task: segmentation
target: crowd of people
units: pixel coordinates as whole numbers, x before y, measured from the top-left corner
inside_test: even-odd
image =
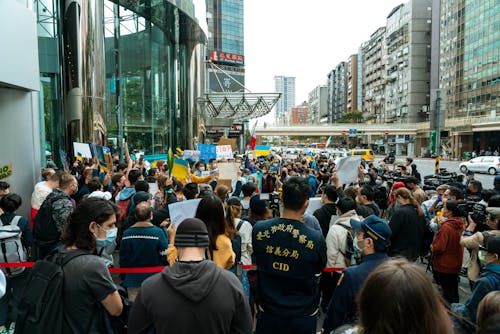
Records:
[[[500,175],[495,176],[492,189],[487,189],[469,173],[459,182],[453,181],[434,187],[426,186],[414,160],[360,163],[356,182],[345,184],[339,176],[334,157],[298,155],[292,159],[275,153],[265,157],[237,156],[231,161],[240,165],[237,179],[219,183],[218,164],[227,161],[192,161],[186,178],[171,177],[167,162],[157,161],[152,166],[141,159],[133,160],[127,155],[124,163],[115,155],[113,165],[104,172],[96,161],[77,159],[67,171],[44,167],[30,199],[22,199],[7,182],[0,182],[0,242],[9,246],[2,248],[0,263],[58,259],[64,273],[62,333],[108,333],[105,317],[124,317],[126,306],[134,303],[125,316],[129,333],[169,332],[184,333],[372,333],[406,332],[419,333],[492,333],[500,331]],[[0,334],[30,332],[27,313],[35,311],[23,301],[34,280],[34,268],[3,268],[0,274]],[[170,221],[169,204],[200,199],[195,213],[177,225]],[[165,266],[161,273],[132,271],[116,276],[111,276],[108,267],[144,268]],[[461,276],[469,279],[470,296],[460,304],[458,287]],[[30,203],[30,217],[16,214],[23,202]],[[319,208],[310,211],[310,204],[315,196],[322,202]],[[432,274],[425,273],[425,263]]]

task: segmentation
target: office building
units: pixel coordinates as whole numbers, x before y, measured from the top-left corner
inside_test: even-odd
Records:
[[[329,122],[335,122],[341,118],[343,114],[347,111],[347,91],[346,68],[347,67],[346,62],[340,62],[328,75],[328,98],[327,98]]]
[[[207,15],[208,33],[207,48],[209,56],[209,60],[217,66],[208,66],[208,88],[209,92],[243,92],[245,83],[244,52],[244,0],[207,0]]]
[[[428,120],[430,93],[430,67],[431,45],[431,18],[432,0],[412,0],[407,3],[395,7],[388,16],[385,35],[387,53],[385,97],[385,122],[411,123]]]
[[[0,48],[2,55],[0,66],[0,129],[1,137],[16,145],[3,145],[1,151],[2,161],[12,166],[13,172],[6,180],[23,199],[29,199],[34,185],[40,178],[40,167],[46,165],[47,160],[55,161],[62,168],[64,157],[74,160],[73,142],[91,143],[110,147],[113,153],[122,150],[124,138],[131,148],[148,154],[163,153],[167,147],[192,148],[198,132],[197,121],[201,113],[195,99],[205,93],[205,33],[199,26],[192,1],[156,1],[147,6],[141,1],[126,1],[126,7],[117,1],[99,0],[38,0],[34,1],[0,1]],[[25,200],[19,214],[29,215],[29,200]]]
[[[309,118],[308,113],[309,115],[309,106],[307,101],[303,101],[302,104],[291,108],[289,115],[288,124],[285,125],[296,126],[310,125],[310,123],[308,123]]]
[[[349,57],[347,62],[346,77],[347,86],[347,90],[346,97],[347,95],[346,108],[346,112],[358,111],[358,105],[357,101],[358,95],[358,55],[354,54]]]
[[[370,123],[383,123],[385,120],[385,76],[386,72],[385,67],[386,58],[385,35],[386,27],[381,27],[373,33],[368,41],[362,44],[362,50],[363,64],[362,68],[363,76],[362,86],[363,98],[363,106],[362,111],[365,122]]]
[[[309,112],[308,119],[309,117],[308,123],[311,124],[327,123],[328,116],[327,103],[327,89],[328,89],[326,85],[319,85],[308,94],[308,98]]]
[[[287,122],[288,118],[288,113],[290,112],[291,108],[295,106],[295,77],[279,76],[274,76],[275,88],[275,93],[281,93],[282,95],[276,104],[275,109],[275,124],[283,124]]]

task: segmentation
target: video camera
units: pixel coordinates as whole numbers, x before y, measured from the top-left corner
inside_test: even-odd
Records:
[[[471,218],[477,225],[479,231],[488,230],[489,228],[487,224],[487,215],[486,206],[482,204],[477,202],[472,202],[471,201],[458,205],[458,208],[463,212],[469,215]]]

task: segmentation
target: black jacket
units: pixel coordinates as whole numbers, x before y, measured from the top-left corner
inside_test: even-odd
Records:
[[[326,238],[328,232],[331,219],[332,215],[336,215],[336,208],[337,210],[335,203],[327,203],[329,204],[324,204],[321,208],[317,209],[313,214],[318,220],[321,227],[321,228],[324,238]]]
[[[391,244],[389,250],[390,256],[396,256],[401,255],[414,262],[418,257],[422,242],[425,225],[425,220],[423,215],[419,217],[415,207],[410,204],[402,206],[394,212],[389,224],[392,231]]]
[[[189,334],[194,333],[247,334],[252,332],[252,321],[248,301],[236,276],[229,271],[217,267],[214,262],[207,260],[199,262],[177,262],[171,267],[167,267],[159,274],[153,276],[144,281],[130,313],[128,326],[129,333],[150,333],[153,328],[157,334],[168,333]]]

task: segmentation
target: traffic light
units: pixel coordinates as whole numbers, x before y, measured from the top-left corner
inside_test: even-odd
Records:
[[[432,131],[430,137],[430,150],[433,154],[436,150],[436,131]]]

